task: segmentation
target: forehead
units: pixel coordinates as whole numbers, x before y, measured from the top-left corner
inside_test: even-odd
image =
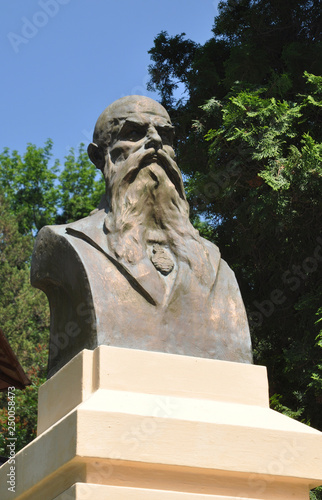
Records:
[[[170,118],[166,110],[157,102],[149,98],[143,97],[139,98],[130,96],[125,98],[122,98],[115,102],[106,109],[109,119],[124,120],[135,116],[136,118],[140,117],[149,120],[153,116],[157,117],[171,124]]]
[[[133,113],[129,114],[120,121],[123,123],[133,123],[142,126],[147,126],[152,125],[157,127],[161,127],[172,128],[171,122],[167,117],[154,114],[154,113],[145,112],[143,113]]]
[[[132,122],[147,126],[149,123],[159,127],[166,127],[173,128],[168,113],[162,105],[150,98],[142,96],[126,96],[119,99],[107,107],[100,115],[96,123],[93,136],[93,142],[105,146],[110,142],[112,137],[118,134],[125,122]]]

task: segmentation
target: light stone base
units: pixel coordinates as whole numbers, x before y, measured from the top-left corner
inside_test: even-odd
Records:
[[[250,499],[256,500],[308,500],[310,489],[322,484],[322,433],[269,409],[266,368],[259,366],[143,351],[102,346],[93,351],[84,350],[39,389],[38,437],[16,455],[16,493],[9,492],[6,485],[9,463],[4,464],[0,469],[0,498],[26,500],[239,500]]]

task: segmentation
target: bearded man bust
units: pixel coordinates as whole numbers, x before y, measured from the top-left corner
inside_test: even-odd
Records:
[[[89,159],[103,172],[106,184],[106,195],[99,209],[86,218],[70,224],[44,227],[37,236],[32,260],[31,279],[32,285],[44,291],[50,303],[51,319],[48,378],[52,375],[82,349],[93,349],[101,344],[131,348],[248,363],[252,362],[250,334],[246,314],[235,275],[222,258],[217,247],[200,236],[189,220],[189,209],[185,194],[181,173],[176,163],[173,147],[173,127],[167,111],[155,100],[140,96],[128,96],[115,101],[100,116],[95,127],[93,141],[88,148]]]

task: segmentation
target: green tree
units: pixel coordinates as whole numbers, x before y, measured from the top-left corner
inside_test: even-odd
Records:
[[[219,4],[219,15],[215,18],[212,38],[202,46],[184,38],[184,34],[170,38],[164,31],[158,35],[150,52],[151,58],[149,89],[158,91],[179,128],[177,142],[179,163],[186,176],[186,186],[192,210],[192,220],[219,245],[224,256],[236,272],[250,317],[254,343],[256,362],[268,365],[272,395],[279,394],[275,400],[295,416],[322,429],[319,391],[321,376],[321,344],[317,314],[321,299],[320,262],[316,259],[317,269],[310,273],[308,265],[319,247],[321,208],[320,194],[321,188],[321,79],[311,74],[321,68],[321,4],[316,0],[278,2],[274,0],[229,0]],[[184,98],[175,99],[174,92],[179,85],[185,86]],[[280,299],[273,294],[274,301],[286,299],[278,305],[273,302],[271,295],[276,290],[281,291]],[[205,232],[205,219],[211,227]],[[175,62],[179,60],[184,61],[180,67]]]
[[[269,368],[271,394],[275,407],[322,430],[321,409],[322,359],[320,325],[317,321],[321,313],[322,281],[321,277],[322,257],[321,217],[322,213],[321,193],[322,185],[322,149],[320,129],[322,78],[306,74],[306,80],[312,91],[298,97],[297,102],[279,101],[268,96],[266,89],[254,90],[236,90],[224,101],[210,100],[203,108],[207,125],[212,119],[216,128],[208,129],[206,135],[209,151],[208,170],[191,177],[187,185],[194,212],[203,213],[213,228],[213,233],[225,257],[237,273],[248,311],[253,337],[255,360]],[[196,133],[204,135],[203,122],[195,122]]]
[[[178,161],[185,175],[192,220],[204,235],[218,244],[224,257],[236,272],[250,321],[256,362],[268,366],[272,407],[322,430],[321,410],[322,366],[321,302],[322,294],[321,269],[322,265],[321,206],[321,77],[315,76],[321,69],[321,10],[319,1],[313,0],[278,2],[274,0],[229,0],[219,4],[219,14],[214,20],[213,36],[203,45],[198,45],[182,35],[171,37],[163,31],[156,37],[151,57],[149,90],[158,90],[162,103],[166,105],[178,130],[177,139]],[[310,498],[322,499],[322,492],[317,490]],[[184,95],[176,99],[178,89],[184,87]]]
[[[23,156],[6,148],[0,156],[0,287],[1,291],[0,308],[1,327],[24,369],[33,383],[23,391],[16,390],[16,410],[17,450],[29,443],[36,435],[37,421],[37,399],[38,387],[46,380],[49,330],[49,309],[45,295],[40,291],[32,288],[29,281],[31,256],[36,232],[45,224],[67,223],[86,216],[97,207],[105,188],[103,180],[98,181],[96,168],[89,161],[82,143],[76,154],[73,148],[65,159],[63,168],[58,172],[59,162],[52,159],[52,143],[49,139],[41,149],[29,144]],[[0,446],[0,454],[6,455],[7,404],[5,393],[0,397],[0,425],[4,439]]]
[[[22,156],[16,151],[11,152],[6,147],[0,157],[0,188],[3,192],[10,209],[18,218],[19,224],[19,231],[23,234],[31,233],[36,234],[41,227],[48,224],[61,224],[71,222],[87,216],[98,206],[105,189],[104,181],[98,173],[96,168],[89,160],[83,144],[80,145],[76,154],[73,147],[65,158],[64,165],[60,168],[59,161],[52,158],[52,142],[49,138],[42,149],[28,143],[26,153]]]
[[[46,374],[49,319],[49,310],[46,298],[40,291],[32,288],[29,282],[29,270],[30,260],[33,244],[33,237],[29,235],[22,235],[19,231],[19,221],[14,215],[10,213],[9,206],[3,195],[0,194],[0,285],[1,292],[0,299],[0,310],[1,326],[13,350],[17,355],[22,366],[33,384],[24,391],[16,390],[16,413],[17,417],[16,426],[17,449],[21,448],[36,436],[37,414],[37,400],[38,388],[45,380]],[[1,435],[4,439],[0,446],[0,454],[7,455],[6,445],[7,409],[6,393],[2,393],[0,401],[0,417]]]
[[[105,190],[103,178],[97,179],[97,169],[90,161],[84,148],[84,144],[80,144],[77,157],[76,156],[73,147],[65,159],[64,168],[59,177],[59,186],[60,212],[56,218],[57,223],[68,223],[79,219],[88,216],[92,210],[98,207],[101,197]]]
[[[302,75],[305,70],[319,74],[321,66],[321,5],[319,0],[285,0],[281,3],[277,0],[227,0],[219,3],[219,14],[215,19],[213,30],[215,38],[224,40],[229,48],[229,55],[225,63],[225,75],[224,84],[228,90],[237,80],[255,84],[265,84],[274,95],[279,95],[293,99],[298,91],[304,88]],[[275,81],[279,75],[284,75],[283,81]]]
[[[57,159],[51,166],[52,156],[52,141],[48,139],[43,148],[39,148],[29,143],[25,153],[22,157],[16,150],[11,153],[7,147],[0,155],[0,186],[9,205],[11,211],[18,216],[20,232],[26,234],[31,231],[38,231],[43,225],[55,222],[58,200],[58,192],[55,182],[59,163]]]
[[[191,133],[191,122],[201,116],[200,106],[213,97],[221,101],[230,91],[231,87],[238,82],[242,85],[260,87],[265,86],[269,95],[278,99],[295,100],[298,93],[302,92],[305,86],[302,76],[305,71],[318,75],[322,64],[321,21],[321,6],[319,0],[286,0],[282,2],[275,0],[228,0],[220,2],[218,6],[219,14],[215,19],[211,38],[203,45],[197,44],[193,41],[185,38],[185,34],[170,36],[164,31],[157,35],[150,52],[152,63],[149,67],[150,79],[147,89],[159,92],[162,104],[166,106],[176,126],[178,156],[181,167],[187,175],[192,175],[197,171],[207,168],[207,152],[204,139]],[[175,98],[177,87],[185,89],[181,98]]]
[[[164,31],[157,35],[154,41],[154,46],[149,52],[153,63],[149,66],[150,80],[147,88],[159,92],[163,103],[176,109],[184,104],[184,112],[193,107],[214,96],[219,99],[225,96],[232,86],[238,81],[250,84],[267,86],[272,94],[293,99],[299,91],[304,88],[302,77],[304,70],[319,74],[322,61],[321,30],[321,6],[319,0],[286,0],[282,2],[275,0],[228,0],[219,2],[218,8],[219,14],[214,20],[213,35],[203,46],[184,38],[185,34],[170,36]],[[175,99],[173,93],[179,86],[184,86],[186,93],[185,99]]]

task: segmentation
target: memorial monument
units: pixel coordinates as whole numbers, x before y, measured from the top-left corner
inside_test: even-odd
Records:
[[[252,364],[249,332],[244,308],[234,274],[220,257],[217,247],[203,239],[190,224],[181,174],[175,162],[172,146],[173,130],[168,114],[161,105],[148,98],[129,96],[116,101],[103,112],[96,125],[93,142],[88,149],[90,158],[103,173],[106,181],[106,195],[99,209],[87,218],[68,225],[47,227],[40,231],[35,247],[32,264],[32,283],[47,293],[51,311],[49,378],[39,389],[37,438],[0,468],[1,500],[11,500],[13,487],[18,500],[309,500],[309,490],[322,484],[322,433],[270,409],[266,368]],[[14,486],[5,487],[14,473]]]
[[[104,175],[106,186],[106,194],[99,210],[86,218],[70,224],[44,227],[38,234],[33,256],[31,275],[32,285],[43,290],[48,296],[51,313],[51,327],[48,377],[53,374],[84,348],[93,349],[100,345],[106,345],[248,363],[252,362],[250,334],[242,298],[233,272],[221,257],[217,247],[201,237],[189,220],[189,209],[185,194],[181,173],[175,161],[173,146],[174,130],[167,112],[160,104],[150,98],[139,96],[128,96],[118,100],[105,109],[96,122],[93,141],[88,148],[89,158]]]

